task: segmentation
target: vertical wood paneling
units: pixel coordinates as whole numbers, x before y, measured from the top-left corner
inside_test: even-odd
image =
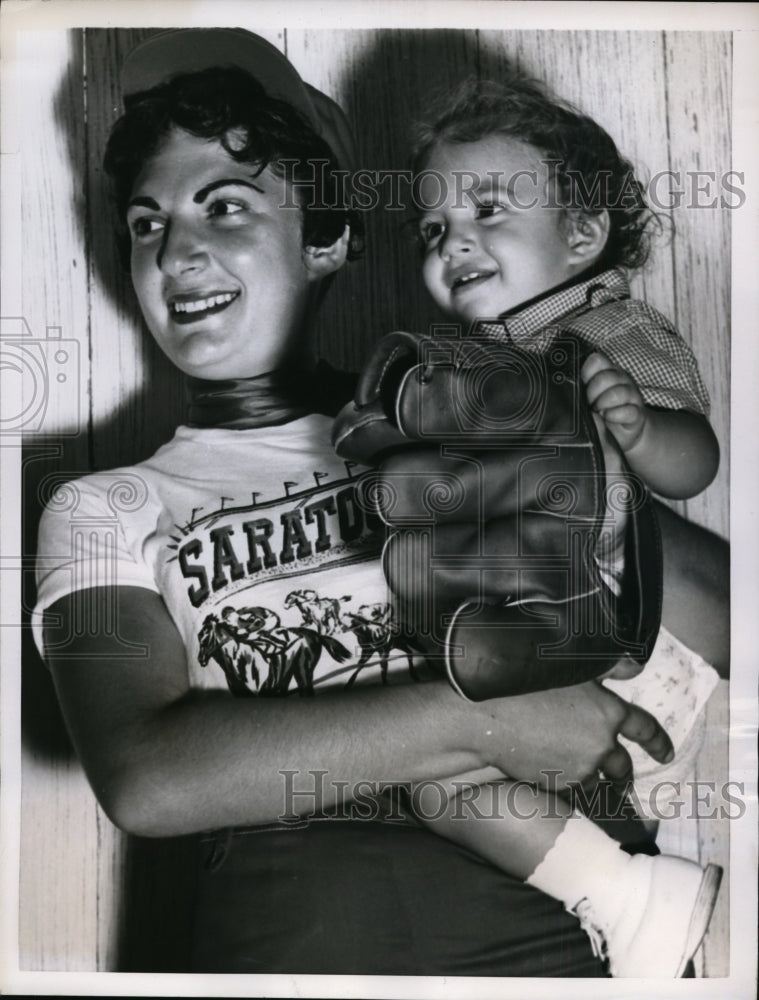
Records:
[[[66,761],[59,764],[28,758],[24,761],[22,831],[23,852],[20,883],[20,969],[58,971],[97,971],[100,933],[98,914],[100,856],[97,838],[97,805],[80,768]]]
[[[25,551],[33,552],[39,510],[33,504],[38,484],[51,472],[74,476],[88,467],[88,315],[86,239],[72,207],[83,205],[85,130],[81,35],[76,32],[19,35],[21,85],[19,89],[20,117],[24,130],[21,148],[23,187],[19,263],[23,295],[23,314],[34,337],[44,339],[47,326],[59,326],[70,358],[79,357],[79,368],[69,368],[67,392],[51,382],[45,426],[68,434],[80,428],[81,433],[24,465],[24,484],[29,502],[25,511]],[[97,947],[97,846],[94,836],[97,805],[70,751],[66,752],[60,717],[55,709],[51,681],[28,642],[23,676],[22,723],[25,736],[22,757],[22,865],[20,875],[20,967],[44,969],[95,968]],[[61,170],[61,150],[70,156]],[[44,734],[38,719],[45,718]]]
[[[125,914],[125,866],[127,850],[127,837],[110,822],[101,809],[97,806],[95,818],[97,861],[96,927],[97,931],[95,966],[97,970],[112,970],[118,968],[122,942],[121,930]]]
[[[729,709],[727,683],[722,681],[707,705],[705,743],[696,763],[696,780],[705,783],[702,787],[711,807],[703,810],[704,818],[698,820],[699,842],[699,859],[702,864],[711,862],[722,866],[724,873],[721,889],[703,949],[704,975],[717,977],[729,975],[730,909],[730,809],[724,795],[724,784],[728,775],[728,753]],[[710,794],[710,788],[714,788],[714,794]]]
[[[676,325],[694,351],[712,400],[711,420],[722,449],[719,474],[710,488],[685,504],[688,517],[726,536],[729,530],[730,336],[730,212],[720,204],[723,190],[719,181],[730,168],[731,62],[731,39],[726,33],[701,34],[667,33],[665,47],[670,168],[683,193],[682,203],[672,211],[675,228],[674,238]],[[727,975],[729,968],[729,819],[705,818],[698,820],[700,861],[722,864],[726,874],[703,950],[704,975]],[[697,764],[696,779],[718,785],[727,775],[728,709],[724,684],[708,705],[706,742]],[[690,183],[694,171],[705,171],[706,194],[698,193]],[[724,805],[724,798],[717,793],[716,806]]]
[[[676,264],[676,321],[679,329],[694,349],[712,399],[712,422],[723,450],[718,478],[707,491],[687,503],[688,517],[724,534],[728,533],[729,433],[730,335],[730,211],[720,204],[724,192],[719,181],[730,168],[731,42],[728,34],[667,33],[666,40],[667,94],[671,168],[682,181],[683,201],[673,214],[676,230],[674,241]],[[703,193],[694,193],[690,183],[695,171],[708,171],[716,180],[702,177]]]
[[[372,342],[378,335],[378,329],[374,329],[374,287],[371,263],[376,228],[370,220],[368,226],[368,247],[361,260],[349,263],[338,276],[324,302],[314,326],[314,340],[320,354],[338,366],[349,370],[356,369],[367,356]],[[288,28],[285,34],[285,53],[305,79],[337,102],[354,121],[350,108],[354,102],[352,82],[359,67],[371,48],[371,33],[360,31],[341,32],[336,35]],[[369,161],[366,156],[365,146],[368,136],[363,134],[358,137],[356,152],[357,167]]]
[[[86,241],[71,205],[81,204],[85,132],[83,95],[81,84],[82,53],[78,34],[31,32],[18,35],[18,59],[22,172],[22,240],[17,263],[21,278],[25,318],[34,338],[45,338],[47,327],[61,327],[61,337],[76,341],[87,368],[87,311]],[[77,424],[79,386],[69,383],[65,392],[53,383],[48,394],[47,425],[68,432]],[[61,163],[61,151],[71,150],[71,169]],[[87,384],[80,387],[86,398]]]
[[[146,31],[120,30],[53,35],[30,43],[23,104],[30,140],[24,144],[23,285],[25,313],[36,336],[53,324],[78,340],[85,360],[85,433],[70,444],[55,465],[38,462],[31,486],[53,467],[65,468],[73,474],[131,462],[152,452],[182,417],[182,382],[142,330],[127,278],[119,270],[111,235],[111,212],[100,165],[106,135],[119,110],[117,71],[124,54]],[[645,176],[661,170],[724,169],[729,151],[729,36],[602,32],[305,31],[282,27],[265,35],[288,55],[303,77],[338,100],[358,127],[358,167],[389,171],[407,166],[408,130],[437,89],[447,90],[467,75],[498,76],[510,61],[536,75],[601,122]],[[28,683],[23,790],[21,964],[30,969],[114,969],[123,896],[124,841],[99,810],[63,740],[55,752],[35,735],[34,706],[51,697],[49,679]],[[651,267],[633,282],[635,290],[675,320],[696,351],[714,401],[714,422],[726,453],[729,386],[729,219],[724,211],[677,209],[675,241],[658,246]],[[377,337],[395,328],[425,330],[435,314],[420,284],[416,251],[398,235],[404,212],[387,210],[388,188],[382,185],[378,205],[367,213],[366,257],[339,274],[315,328],[324,355],[347,368],[360,366]],[[692,516],[721,532],[727,527],[726,457],[717,485],[687,506]],[[723,708],[710,706],[709,744],[698,766],[707,781],[726,774]],[[724,969],[727,908],[723,901],[705,950],[705,972],[715,975]],[[726,847],[724,824],[699,825],[699,848],[704,858],[724,858]],[[71,397],[53,402],[57,428],[71,423]],[[27,525],[33,530],[36,514],[32,508]]]

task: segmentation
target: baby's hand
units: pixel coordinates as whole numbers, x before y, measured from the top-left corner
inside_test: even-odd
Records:
[[[633,378],[625,371],[616,367],[603,353],[596,351],[587,358],[581,370],[581,377],[585,385],[588,403],[600,416],[624,453],[632,448],[642,435],[649,416],[642,396]]]

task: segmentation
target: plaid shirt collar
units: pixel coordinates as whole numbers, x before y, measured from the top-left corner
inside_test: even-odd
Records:
[[[623,271],[616,269],[610,269],[536,298],[526,304],[504,314],[496,321],[484,321],[477,326],[477,333],[481,336],[512,342],[518,346],[540,350],[547,346],[558,332],[554,324],[570,315],[584,312],[608,302],[629,298],[629,286]]]

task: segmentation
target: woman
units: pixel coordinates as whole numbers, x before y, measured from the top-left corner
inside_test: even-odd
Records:
[[[145,837],[198,836],[193,932],[187,968],[196,971],[587,976],[604,974],[574,922],[558,905],[405,820],[399,802],[382,798],[382,788],[473,772],[539,781],[542,770],[559,769],[563,784],[603,772],[623,784],[630,775],[629,757],[616,738],[626,735],[663,761],[671,745],[654,719],[594,684],[525,697],[466,705],[443,682],[399,683],[419,674],[413,649],[394,648],[373,520],[356,499],[357,470],[338,462],[329,445],[330,417],[347,395],[346,383],[317,369],[309,352],[309,324],[322,290],[351,252],[353,218],[343,210],[315,212],[304,200],[307,161],[327,159],[326,195],[347,137],[336,109],[303,84],[280,53],[245,32],[203,31],[160,35],[133,53],[125,69],[126,116],[113,132],[107,160],[130,236],[132,281],[150,333],[195,389],[188,424],[147,463],[78,481],[78,512],[109,521],[82,556],[70,557],[70,519],[49,508],[41,527],[40,609],[53,612],[43,638],[66,721],[95,793],[116,826]],[[693,584],[668,548],[670,584],[664,618],[677,634],[679,609],[695,603]],[[383,657],[364,657],[385,645],[399,665],[383,685]],[[119,510],[118,484],[127,480],[137,489],[129,510]],[[709,541],[701,540],[706,581]],[[282,823],[315,816],[325,822]],[[704,586],[703,603],[716,601]]]

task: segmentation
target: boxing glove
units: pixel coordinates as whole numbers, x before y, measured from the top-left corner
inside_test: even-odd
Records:
[[[397,332],[382,339],[359,380],[354,402],[341,412],[335,425],[334,443],[341,456],[378,467],[372,491],[382,517],[393,529],[382,557],[389,585],[398,599],[401,615],[431,659],[442,662],[455,689],[474,700],[578,683],[606,672],[623,654],[645,663],[658,633],[661,599],[661,557],[655,516],[646,488],[632,477],[627,480],[624,571],[615,594],[600,571],[596,548],[606,512],[606,483],[603,451],[579,376],[583,348],[574,338],[559,338],[543,356],[492,340],[433,339]]]

